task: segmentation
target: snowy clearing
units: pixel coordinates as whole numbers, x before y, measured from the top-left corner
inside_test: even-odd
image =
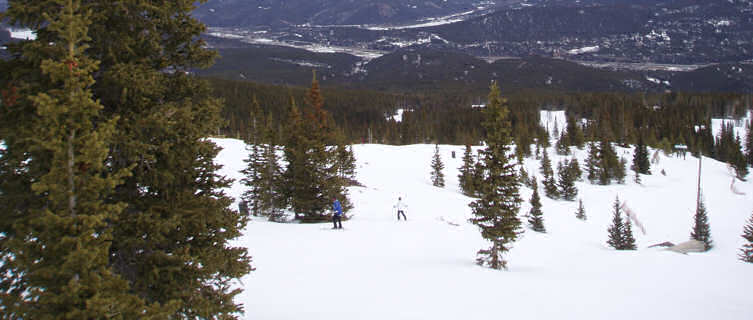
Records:
[[[659,164],[652,164],[653,175],[642,176],[643,185],[636,185],[629,176],[626,185],[597,186],[578,181],[579,197],[583,199],[588,220],[583,222],[574,217],[578,202],[554,201],[542,196],[546,235],[527,229],[508,256],[510,270],[497,272],[474,264],[476,250],[487,247],[475,226],[468,223],[471,199],[459,193],[457,177],[463,150],[461,146],[440,145],[447,187],[435,188],[430,183],[430,164],[434,145],[391,146],[362,144],[352,146],[357,159],[357,179],[366,186],[349,188],[355,208],[348,215],[353,218],[343,223],[345,230],[331,230],[331,224],[276,224],[255,217],[234,245],[247,246],[257,269],[239,283],[246,290],[236,298],[245,305],[244,319],[482,319],[506,317],[518,319],[749,319],[753,309],[749,294],[753,276],[753,266],[737,260],[743,225],[753,210],[753,182],[737,182],[735,188],[746,195],[730,192],[730,175],[725,164],[704,157],[702,180],[714,246],[710,252],[684,255],[648,246],[667,241],[678,243],[689,239],[695,205],[698,158],[661,157]],[[606,245],[612,203],[617,195],[635,214],[645,228],[646,235],[634,227],[638,251],[615,251]],[[247,153],[241,140],[212,139],[224,149],[216,159],[224,166],[221,173],[237,180],[227,193],[236,198],[244,191],[239,182]],[[392,206],[400,195],[408,199],[407,221],[397,221]],[[528,212],[531,189],[522,188],[521,216]],[[529,158],[524,162],[528,173],[538,173],[539,162]],[[618,155],[632,160],[632,150],[617,148]],[[574,149],[583,167],[586,151]],[[549,149],[554,166],[562,158]]]

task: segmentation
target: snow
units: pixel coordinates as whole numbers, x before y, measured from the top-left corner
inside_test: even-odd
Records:
[[[745,117],[740,119],[730,119],[712,118],[711,121],[712,129],[712,133],[715,138],[721,135],[722,127],[728,123],[732,124],[735,135],[740,137],[741,142],[745,142],[746,125],[750,122],[751,117],[753,117],[753,111],[748,111]]]
[[[542,196],[546,235],[527,230],[508,255],[509,271],[495,271],[475,265],[475,252],[487,246],[476,227],[468,223],[471,213],[468,203],[474,200],[459,193],[457,176],[463,152],[463,146],[439,145],[447,186],[439,189],[430,185],[430,167],[435,145],[397,146],[362,144],[352,146],[357,159],[357,178],[365,187],[349,188],[355,208],[347,214],[353,218],[343,222],[345,230],[330,230],[330,224],[276,224],[255,217],[234,245],[247,246],[257,269],[237,284],[246,290],[235,298],[247,311],[241,319],[486,319],[499,317],[518,319],[749,319],[753,309],[749,294],[753,276],[753,265],[736,260],[743,226],[753,210],[753,179],[734,185],[746,195],[735,195],[728,187],[731,178],[725,164],[704,157],[702,181],[714,245],[712,251],[685,255],[647,246],[666,241],[678,243],[688,240],[695,207],[698,159],[690,156],[685,159],[661,156],[659,164],[652,164],[653,175],[642,176],[642,185],[635,184],[630,177],[625,185],[598,186],[583,182],[576,183],[589,220],[576,220],[577,202],[555,201]],[[605,245],[613,201],[617,195],[639,218],[646,230],[645,235],[634,228],[638,251],[616,251]],[[215,161],[224,165],[220,173],[237,180],[226,192],[237,199],[245,188],[239,182],[247,153],[241,140],[211,139],[223,148]],[[401,195],[409,204],[406,221],[397,221],[392,206]],[[564,111],[542,113],[542,118],[564,129]],[[522,188],[521,216],[529,210],[530,189]],[[539,162],[529,157],[524,164],[529,174],[538,173]],[[616,147],[618,155],[632,159],[632,150]],[[573,149],[583,167],[586,150]],[[550,148],[549,154],[554,164],[563,159]]]
[[[36,38],[36,32],[29,29],[10,29],[11,37],[11,38],[15,39],[28,40],[35,40]]]
[[[540,113],[540,123],[550,134],[550,138],[557,139],[562,131],[565,131],[566,127],[567,120],[565,110],[558,110],[554,111],[542,110]],[[557,129],[555,133],[555,128]]]
[[[388,120],[391,119],[396,122],[402,122],[403,118],[403,113],[406,111],[414,111],[412,110],[408,110],[400,108],[396,110],[395,114],[391,115],[390,114],[387,118]]]
[[[594,53],[599,51],[601,47],[597,46],[591,46],[574,49],[569,50],[568,53],[571,55],[576,55],[586,53]]]

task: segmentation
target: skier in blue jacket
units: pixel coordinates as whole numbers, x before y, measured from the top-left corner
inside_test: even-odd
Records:
[[[342,227],[341,218],[343,213],[341,203],[335,198],[333,198],[333,212],[334,210],[333,219],[332,217],[334,226],[333,229],[342,229]]]

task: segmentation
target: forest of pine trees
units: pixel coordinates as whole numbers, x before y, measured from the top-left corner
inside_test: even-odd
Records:
[[[15,25],[36,30],[37,39],[7,44],[11,58],[0,63],[0,86],[4,92],[0,118],[0,139],[5,144],[0,157],[0,273],[8,276],[0,279],[4,294],[0,302],[5,317],[19,319],[46,319],[51,315],[74,319],[100,319],[235,318],[242,309],[233,299],[240,292],[229,285],[253,269],[245,248],[230,247],[229,241],[239,236],[248,219],[229,208],[232,200],[219,191],[230,183],[215,172],[219,168],[213,161],[219,149],[206,138],[221,125],[219,100],[211,96],[207,83],[188,74],[189,69],[209,66],[214,55],[199,38],[205,27],[190,15],[194,1],[182,0],[160,5],[130,0],[114,5],[111,1],[21,0],[10,2],[4,17]]]

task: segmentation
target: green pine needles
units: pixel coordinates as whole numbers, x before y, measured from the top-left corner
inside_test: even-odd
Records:
[[[635,238],[633,236],[630,218],[626,215],[625,216],[624,221],[622,217],[622,208],[618,197],[616,197],[613,207],[613,215],[612,224],[608,229],[608,233],[609,237],[606,243],[617,250],[636,250]]]
[[[139,1],[20,0],[10,2],[4,15],[12,24],[37,30],[37,38],[8,45],[11,60],[0,62],[0,86],[16,93],[17,97],[5,102],[0,112],[0,139],[6,144],[0,155],[0,269],[3,292],[0,308],[5,317],[19,319],[220,319],[235,319],[243,309],[233,299],[240,292],[230,284],[252,270],[246,249],[229,246],[229,241],[238,237],[248,220],[229,208],[231,201],[221,190],[230,182],[216,173],[217,146],[206,138],[221,124],[219,100],[212,98],[207,84],[184,71],[209,65],[214,55],[199,38],[205,27],[191,16],[194,0],[180,0],[158,4]]]
[[[520,207],[521,202],[514,157],[510,149],[512,140],[509,113],[506,101],[501,98],[499,88],[493,82],[490,92],[487,106],[484,111],[485,118],[483,125],[487,135],[486,140],[487,148],[482,153],[482,165],[483,175],[482,182],[478,191],[479,199],[470,204],[473,216],[470,221],[481,229],[481,236],[490,242],[491,246],[486,249],[479,250],[477,254],[477,263],[495,269],[507,268],[507,262],[501,255],[510,250],[512,242],[516,241],[521,231],[521,222],[517,215]]]
[[[432,158],[431,167],[432,168],[431,175],[432,185],[436,187],[444,187],[445,185],[443,169],[444,169],[444,165],[441,158],[438,145],[435,145],[435,150]]]
[[[706,251],[710,250],[713,246],[713,242],[711,238],[710,225],[708,221],[708,217],[704,202],[701,197],[696,212],[694,216],[694,225],[691,231],[690,238],[696,240],[703,242]]]
[[[535,179],[532,182],[532,186],[533,192],[532,196],[530,200],[531,206],[528,216],[528,221],[529,225],[533,231],[540,232],[544,233],[546,230],[543,223],[543,213],[541,210],[542,204],[541,206],[540,197],[538,191],[538,185]]]
[[[746,242],[743,245],[740,251],[741,251],[739,255],[740,260],[750,263],[753,263],[753,216],[752,214],[744,227],[743,234],[741,235]]]

